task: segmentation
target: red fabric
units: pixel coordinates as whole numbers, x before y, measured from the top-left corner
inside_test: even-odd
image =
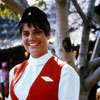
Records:
[[[35,81],[32,85],[29,91],[29,93],[26,99],[27,100],[58,100],[58,91],[59,81],[60,79],[61,69],[64,64],[65,63],[59,60],[55,57],[52,57],[45,65],[44,67]],[[10,87],[11,91],[11,96],[12,100],[18,100],[18,99],[14,93],[14,86],[18,80],[19,80],[21,76],[24,71],[24,70],[27,65],[27,61],[21,64],[21,65],[16,67],[15,70],[15,74],[11,84],[11,89]],[[47,82],[40,77],[42,76],[46,76],[52,79],[54,81],[52,82]]]
[[[10,86],[10,93],[12,100],[18,100],[18,99],[14,92],[14,86],[18,80],[19,80],[25,69],[28,63],[27,59],[26,61],[21,64],[17,65],[15,68],[14,72],[14,76]]]

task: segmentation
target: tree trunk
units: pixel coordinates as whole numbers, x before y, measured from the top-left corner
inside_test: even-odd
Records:
[[[79,100],[88,100],[89,91],[84,90],[83,89],[81,94],[80,92],[80,95]]]
[[[63,42],[61,42],[65,39],[63,38],[69,37],[68,28],[68,15],[67,10],[68,12],[67,7],[67,1],[65,0],[55,0],[56,4],[56,8],[57,22],[57,28],[58,26],[56,37],[56,42],[55,47],[56,45],[56,49],[55,52],[56,50],[56,55],[60,58],[65,61],[72,66],[75,67],[74,61],[73,54],[72,52],[66,52],[63,46]]]

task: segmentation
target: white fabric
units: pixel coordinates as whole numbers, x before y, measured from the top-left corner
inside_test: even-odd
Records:
[[[16,84],[14,88],[14,91],[16,95],[19,99],[20,100],[25,100],[28,95],[28,94],[30,87],[35,80],[37,76],[38,76],[46,62],[53,56],[50,51],[48,53],[41,57],[36,59],[31,57],[32,56],[30,56],[28,64],[22,76],[18,82]],[[59,100],[78,100],[79,96],[79,90],[80,86],[79,77],[73,68],[66,64],[66,65],[63,66],[61,73],[60,81],[59,86],[58,96]],[[13,77],[14,69],[14,68],[10,71],[10,85]],[[10,93],[9,96],[8,100],[11,100]],[[21,91],[23,92],[20,92]]]

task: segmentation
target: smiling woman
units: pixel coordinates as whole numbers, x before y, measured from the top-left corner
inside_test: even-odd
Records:
[[[10,78],[9,76],[10,82],[10,87],[9,100],[63,100],[78,100],[79,96],[79,77],[78,75],[72,67],[67,64],[56,57],[52,55],[51,51],[48,50],[48,44],[47,46],[48,41],[47,41],[50,37],[51,32],[50,25],[47,19],[47,15],[41,10],[37,7],[32,6],[32,7],[27,8],[24,12],[20,22],[19,23],[19,28],[22,41],[25,48],[30,54],[30,55],[29,59],[12,68],[10,72]]]
[[[32,57],[37,58],[45,54],[45,52],[46,54],[48,50],[47,41],[48,40],[50,36],[45,37],[45,34],[43,30],[39,28],[35,28],[32,24],[31,27],[28,27],[28,24],[24,24],[23,26],[22,33],[21,34],[23,43],[26,50],[30,53]]]

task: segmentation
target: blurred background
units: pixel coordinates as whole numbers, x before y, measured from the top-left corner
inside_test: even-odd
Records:
[[[52,34],[51,33],[51,38],[48,42],[48,44],[53,45],[54,45],[56,40],[55,37],[57,33],[56,18],[56,8],[55,1],[53,0],[16,0],[16,2],[13,0],[0,0],[0,69],[5,68],[8,73],[12,67],[13,68],[16,65],[29,58],[29,54],[24,48],[22,44],[18,29],[18,23],[21,17],[21,14],[23,10],[29,6],[33,6],[32,5],[40,7],[43,10],[47,13],[47,16],[51,26],[51,30]],[[68,33],[69,31],[71,41],[72,49],[74,55],[77,59],[79,52],[79,48],[81,43],[82,35],[83,24],[82,20],[77,12],[75,8],[70,0],[68,0],[69,5],[68,16],[68,23],[69,27],[68,28]],[[100,0],[96,0],[94,10],[93,24],[90,32],[89,41],[88,58],[89,61],[91,56],[92,55],[94,46],[98,36],[99,36],[100,32]],[[100,100],[100,88],[99,90],[100,83],[98,82],[94,87],[91,92],[90,96],[93,95],[95,95],[95,97],[87,100]],[[84,12],[88,12],[87,11],[89,0],[79,0],[78,2],[81,6]],[[2,63],[7,63],[5,67],[3,67]],[[8,82],[9,84],[9,80],[7,78]],[[51,49],[50,46],[49,49]],[[6,96],[7,98],[7,95]]]

